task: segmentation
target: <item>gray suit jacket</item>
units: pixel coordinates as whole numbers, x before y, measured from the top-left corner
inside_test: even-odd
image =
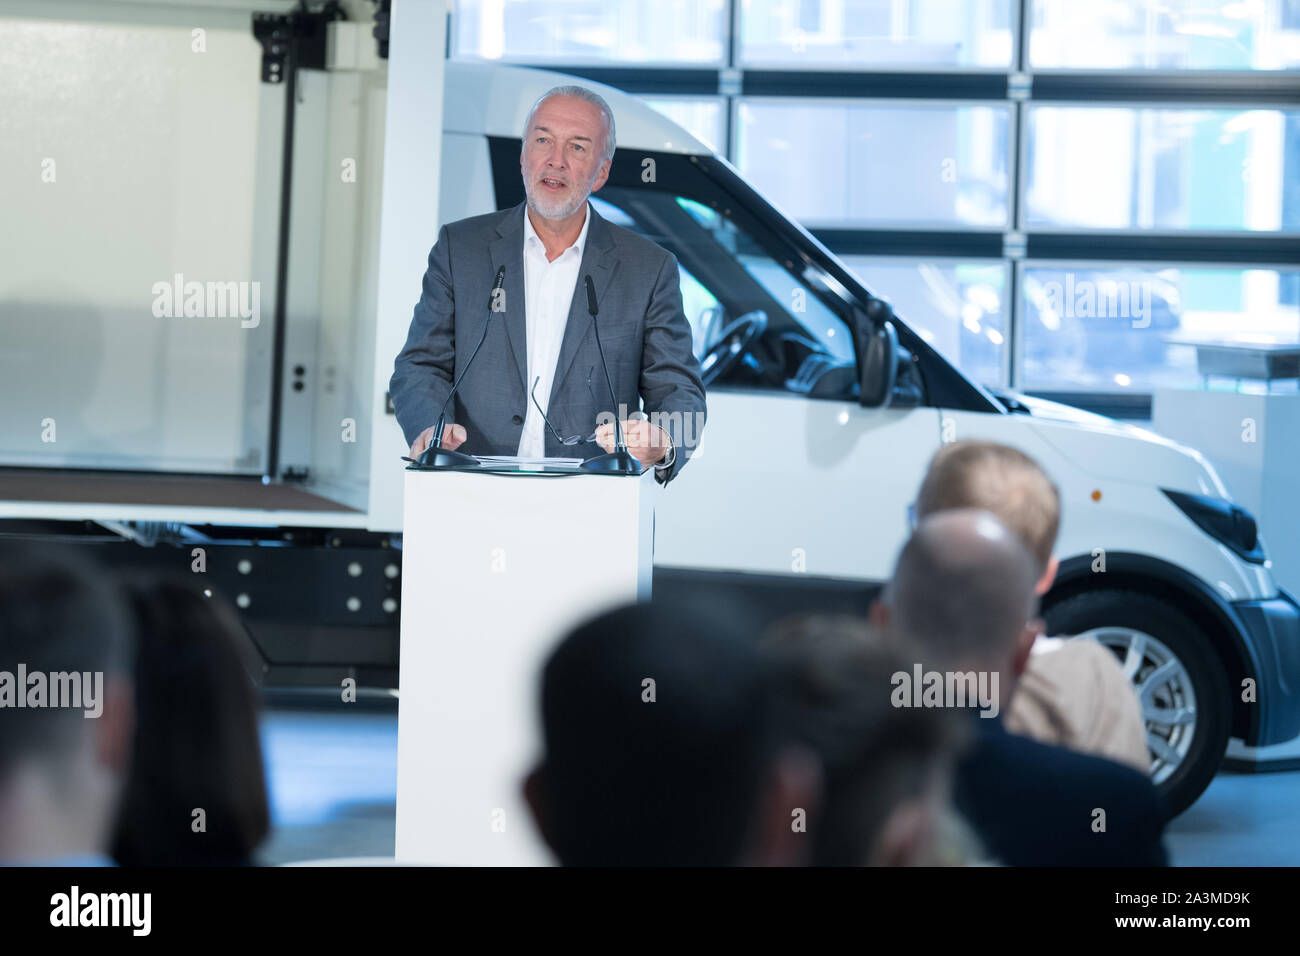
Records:
[[[517,452],[529,399],[525,320],[523,248],[525,204],[443,225],[432,250],[405,346],[396,359],[389,392],[408,444],[434,423],[455,379],[463,370],[488,323],[483,348],[447,411],[447,421],[464,425],[468,438],[460,450],[470,454],[512,455]],[[563,437],[592,434],[597,424],[611,421],[614,413],[592,330],[584,277],[590,274],[596,290],[601,339],[618,403],[627,415],[641,409],[671,434],[676,456],[671,468],[657,470],[656,477],[665,483],[679,471],[698,444],[706,413],[705,393],[693,352],[691,330],[683,311],[676,257],[648,240],[602,219],[593,206],[580,268],[562,342],[546,414]],[[604,452],[595,442],[565,447],[545,428],[547,456],[590,458]],[[489,309],[494,278],[504,265],[504,312]]]

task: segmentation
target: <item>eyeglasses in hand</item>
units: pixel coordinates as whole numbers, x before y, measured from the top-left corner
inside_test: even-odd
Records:
[[[595,441],[596,437],[594,430],[588,437],[577,435],[563,438],[542,409],[536,398],[535,392],[540,380],[540,375],[534,381],[530,394],[533,403],[551,433],[559,443],[565,446],[572,446]]]

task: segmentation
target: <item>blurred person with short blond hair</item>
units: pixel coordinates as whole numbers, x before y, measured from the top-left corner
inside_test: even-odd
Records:
[[[1145,725],[1138,696],[1113,653],[1094,641],[1041,636],[1035,641],[1007,715],[1007,729],[1042,741],[1116,760],[1145,773],[1150,765]],[[915,504],[918,519],[946,509],[981,508],[994,514],[1023,541],[1038,563],[1041,572],[1034,590],[1040,597],[1050,591],[1059,566],[1054,552],[1061,514],[1059,490],[1037,462],[1017,449],[990,441],[959,441],[943,447],[932,459]]]

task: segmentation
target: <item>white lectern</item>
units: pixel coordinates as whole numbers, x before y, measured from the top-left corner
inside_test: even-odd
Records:
[[[649,598],[653,553],[653,500],[658,488],[652,478],[555,471],[512,474],[411,469],[405,479],[398,745],[396,857],[399,862],[459,865],[534,865],[552,862],[523,802],[522,781],[540,753],[538,694],[541,666],[560,637],[579,620],[615,605]]]

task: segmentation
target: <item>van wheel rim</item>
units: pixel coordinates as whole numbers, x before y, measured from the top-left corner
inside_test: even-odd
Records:
[[[1137,693],[1146,727],[1147,744],[1151,759],[1151,778],[1158,785],[1174,774],[1189,752],[1196,735],[1197,701],[1190,675],[1176,654],[1160,640],[1137,629],[1122,627],[1103,627],[1080,633],[1076,639],[1093,639],[1114,653]]]

